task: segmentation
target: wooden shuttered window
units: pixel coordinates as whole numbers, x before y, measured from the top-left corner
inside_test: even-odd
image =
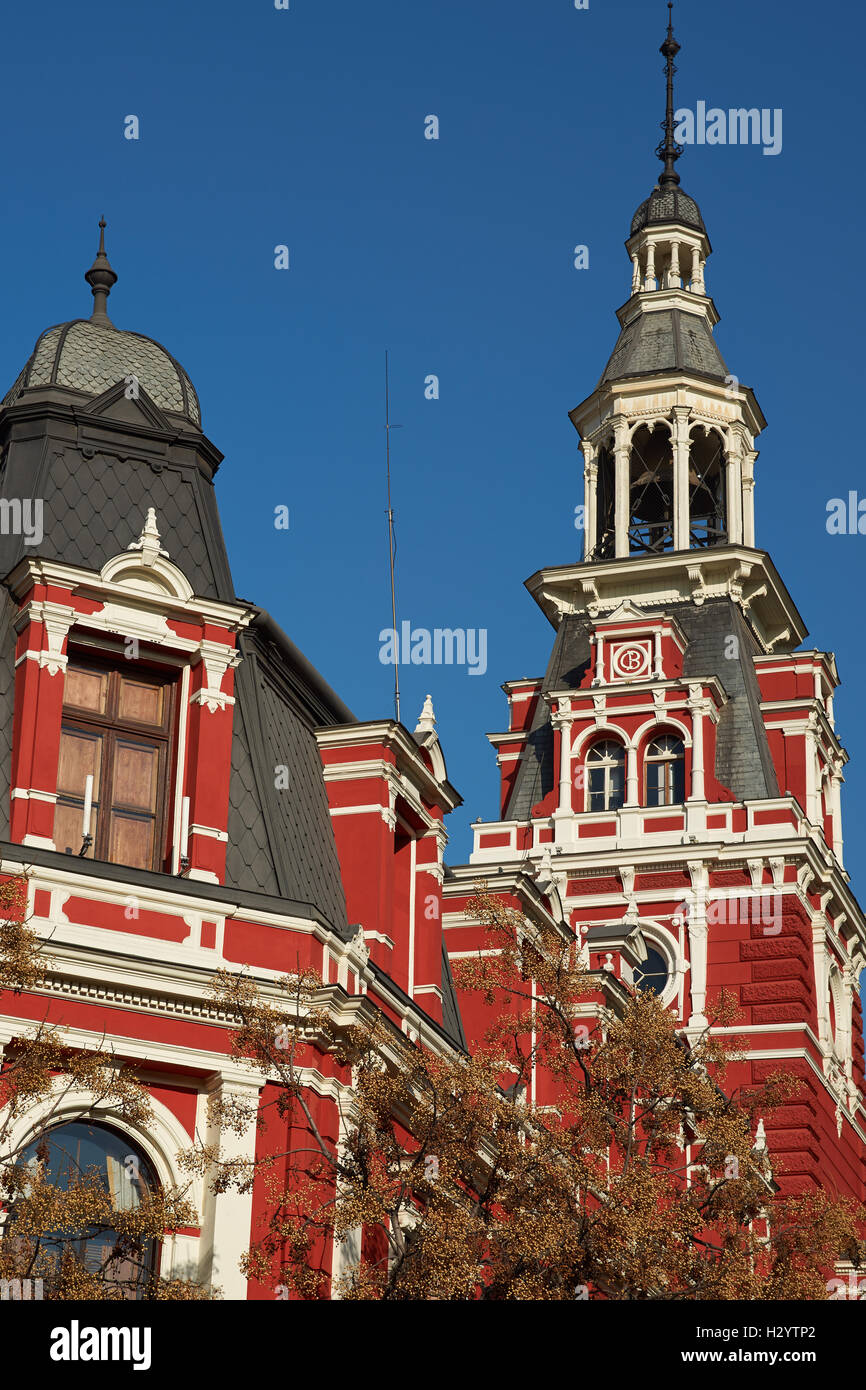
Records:
[[[149,869],[162,869],[165,863],[170,749],[174,700],[174,682],[164,675],[139,668],[128,671],[72,658],[66,672],[54,833],[56,849],[78,854],[82,846],[82,825],[87,775],[93,776],[93,805],[90,826],[93,842],[86,857]]]

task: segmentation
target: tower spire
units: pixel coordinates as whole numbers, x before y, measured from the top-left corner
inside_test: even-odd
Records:
[[[112,287],[118,278],[110,264],[105,250],[104,233],[107,224],[103,215],[99,221],[100,235],[98,251],[94,262],[84,277],[91,286],[94,302],[91,322],[110,327],[114,327],[107,314],[107,299]]]
[[[673,2],[668,0],[669,20],[666,37],[659,50],[666,60],[666,115],[662,126],[664,138],[657,148],[656,153],[665,166],[659,181],[659,187],[674,187],[679,184],[680,178],[674,167],[676,161],[682,153],[682,147],[674,139],[674,119],[673,80],[676,69],[673,59],[681,49],[673,34],[672,19]]]

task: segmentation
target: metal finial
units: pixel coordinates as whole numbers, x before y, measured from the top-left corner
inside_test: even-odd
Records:
[[[664,138],[655,151],[664,164],[664,169],[659,181],[659,187],[674,187],[679,184],[680,178],[674,167],[676,161],[683,152],[683,147],[674,140],[674,120],[673,79],[677,69],[672,61],[681,48],[673,36],[672,14],[673,2],[669,0],[668,6],[669,16],[667,35],[659,50],[666,60],[666,115],[661,127],[664,132]]]
[[[94,262],[84,277],[91,286],[94,299],[94,303],[91,321],[106,326],[113,327],[107,313],[107,298],[118,277],[109,263],[104,244],[104,234],[107,224],[103,215],[99,221],[100,235],[98,251]]]

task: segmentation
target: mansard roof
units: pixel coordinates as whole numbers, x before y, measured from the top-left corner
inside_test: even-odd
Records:
[[[600,379],[599,386],[611,381],[660,373],[682,372],[725,381],[730,375],[705,316],[672,307],[638,314],[623,327],[615,347]]]
[[[738,608],[730,599],[712,599],[699,606],[692,603],[672,603],[664,610],[675,616],[688,640],[683,662],[683,680],[717,676],[729,699],[722,708],[717,732],[715,778],[739,800],[774,798],[780,794],[760,708],[760,693],[753,660],[760,650]],[[555,785],[554,742],[548,704],[539,698],[527,743],[504,814],[503,820],[528,820],[533,808]],[[559,627],[541,690],[578,690],[592,658],[589,637],[593,623],[585,614],[565,616]],[[738,658],[728,657],[731,634],[739,638]],[[660,609],[646,609],[647,617],[660,614]]]

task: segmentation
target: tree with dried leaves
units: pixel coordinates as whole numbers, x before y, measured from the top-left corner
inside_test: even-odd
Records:
[[[780,1074],[743,1094],[724,1088],[734,1055],[711,1026],[687,1039],[653,993],[635,993],[618,1014],[600,1004],[599,981],[582,965],[576,941],[561,930],[533,925],[482,889],[469,908],[486,929],[487,949],[459,967],[458,987],[483,998],[495,1020],[472,1055],[419,1048],[379,1015],[366,1026],[337,1029],[321,1008],[316,975],[304,971],[280,981],[277,998],[264,998],[248,975],[220,973],[214,995],[238,1020],[234,1052],[268,1079],[266,1106],[218,1117],[242,1129],[251,1123],[272,1134],[255,1161],[223,1161],[217,1148],[198,1144],[184,1159],[190,1168],[210,1173],[222,1189],[250,1190],[256,1181],[267,1184],[269,1215],[246,1259],[246,1272],[277,1297],[409,1300],[517,1299],[700,1300],[825,1299],[836,1260],[860,1262],[862,1209],[822,1192],[781,1197],[765,1149],[755,1137],[757,1119],[790,1098],[799,1083]],[[337,1133],[324,1131],[303,1076],[314,1037],[349,1078]],[[736,1015],[731,1000],[718,998],[710,1025],[728,1027]]]
[[[146,1181],[135,1155],[111,1160],[109,1170],[75,1161],[82,1144],[71,1145],[67,1138],[118,1119],[145,1131],[151,1111],[148,1094],[132,1069],[105,1049],[85,1051],[69,1045],[61,1031],[46,1020],[25,1026],[3,1052],[0,1087],[0,1274],[5,1296],[41,1297],[47,1300],[195,1300],[214,1296],[194,1280],[158,1278],[150,1253],[167,1235],[198,1220],[183,1191]],[[24,919],[27,880],[17,877],[0,884],[0,996],[38,993],[52,965],[40,939]],[[114,1191],[107,1177],[116,1176]]]

